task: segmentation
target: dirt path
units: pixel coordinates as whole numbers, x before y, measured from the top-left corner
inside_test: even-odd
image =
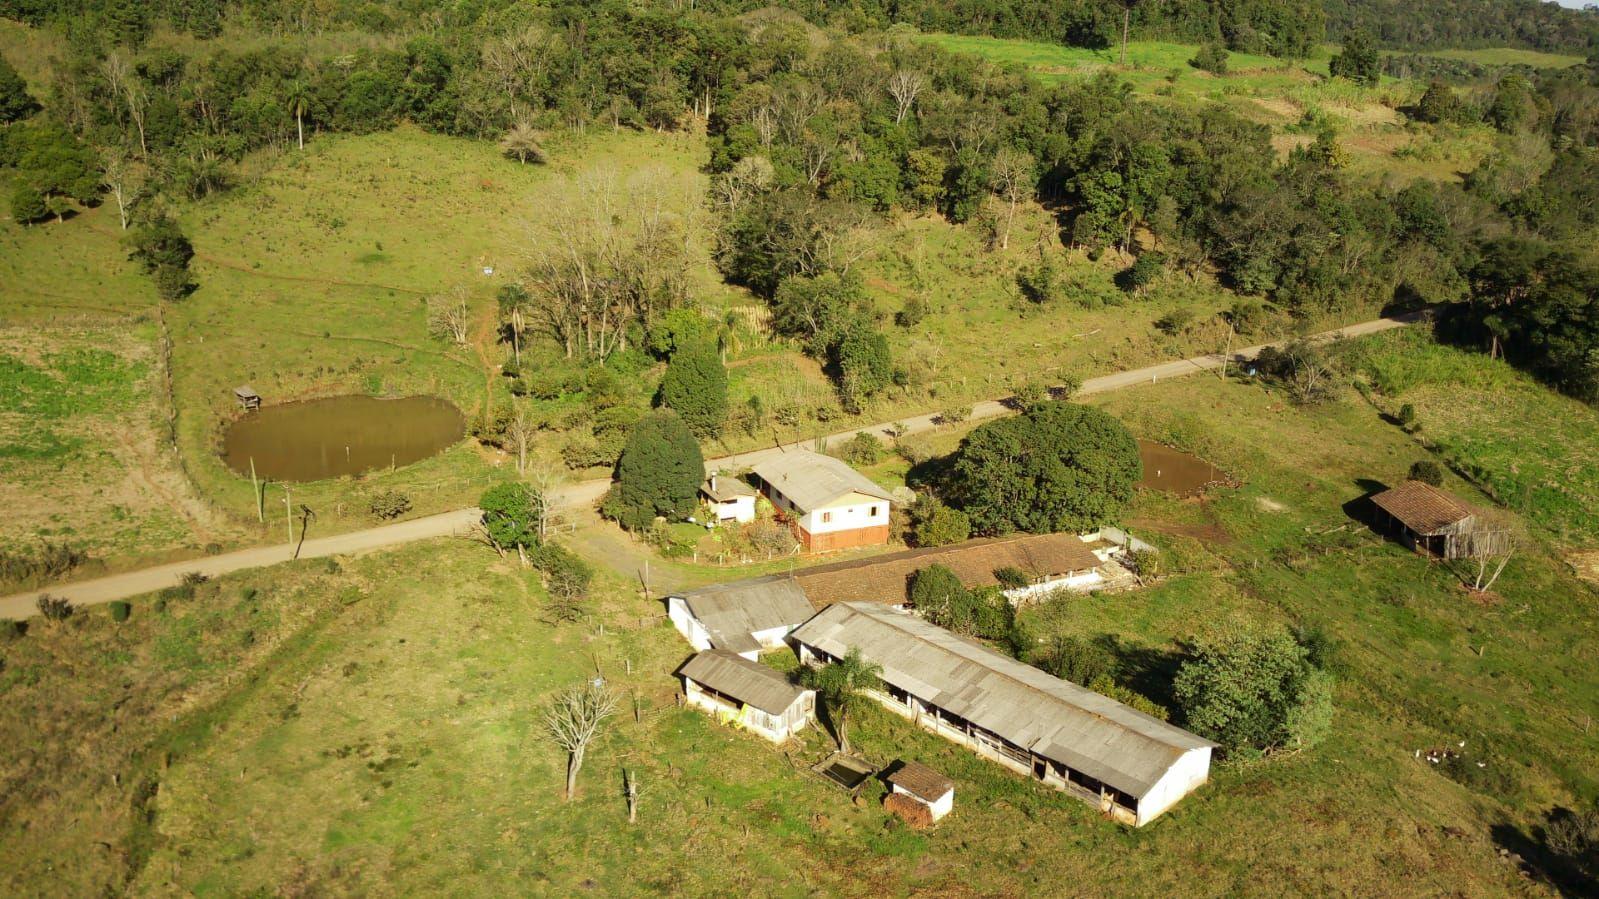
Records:
[[[195,571],[212,576],[289,561],[292,548],[277,544],[90,580],[48,586],[48,591],[80,605],[99,604],[177,585],[185,572]],[[305,541],[301,559],[364,552],[431,538],[469,535],[481,512],[473,507],[384,526]],[[1091,395],[1191,374],[1217,371],[1226,357],[1218,353],[1087,379],[1078,394]],[[707,460],[707,468],[713,471],[746,468],[774,455],[816,445],[816,437],[793,443]],[[1370,321],[1314,335],[1314,341],[1361,336],[1404,327],[1423,318],[1423,312]],[[565,507],[581,507],[595,504],[610,486],[605,479],[574,483],[558,491],[554,502]],[[35,601],[41,589],[0,598],[0,618],[25,618],[35,613]],[[1013,411],[1000,400],[977,403],[970,417],[974,420],[998,417]],[[939,425],[936,413],[900,420],[908,434],[929,431]],[[862,430],[884,436],[892,425],[887,423],[833,434],[821,438],[829,444],[846,441]],[[1271,343],[1239,349],[1227,361],[1248,361]]]

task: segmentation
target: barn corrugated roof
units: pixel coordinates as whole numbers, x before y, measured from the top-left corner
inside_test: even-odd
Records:
[[[840,460],[808,450],[792,450],[773,457],[756,465],[753,470],[757,477],[783,494],[799,509],[806,512],[823,507],[851,493],[858,493],[891,501],[891,494]]]
[[[675,594],[682,598],[689,611],[705,627],[713,647],[738,652],[746,652],[760,649],[752,633],[780,627],[797,625],[814,612],[801,588],[788,575],[775,575],[715,585]]]
[[[1137,798],[1146,794],[1184,753],[1216,744],[1094,692],[997,653],[911,615],[880,604],[841,603],[827,607],[793,633],[793,639],[839,657],[856,647],[863,657],[882,666],[884,679],[929,703],[968,720],[1007,741],[1082,772]]]
[[[916,549],[797,570],[794,575],[812,604],[819,608],[838,602],[865,601],[898,604],[906,601],[909,577],[915,572],[935,564],[949,567],[963,584],[969,588],[999,584],[994,571],[1013,566],[1035,580],[1094,569],[1103,564],[1081,538],[1068,532],[1036,535],[1024,534],[973,540],[949,546]]]
[[[773,715],[782,715],[807,692],[792,684],[780,673],[758,662],[750,661],[730,651],[713,649],[698,653],[679,669],[680,674],[723,695],[734,699]]]
[[[1473,516],[1471,509],[1443,490],[1421,481],[1409,480],[1398,486],[1374,495],[1371,501],[1417,534],[1430,535]]]

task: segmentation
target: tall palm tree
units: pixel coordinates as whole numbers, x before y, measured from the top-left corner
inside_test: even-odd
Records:
[[[302,80],[297,79],[288,83],[285,89],[285,99],[296,119],[298,148],[303,150],[304,145],[303,122],[304,115],[308,110],[311,94],[309,86]]]
[[[847,724],[850,713],[862,699],[862,691],[880,688],[881,666],[862,658],[858,649],[852,647],[843,658],[819,668],[807,669],[803,675],[804,684],[818,692],[826,706],[838,739],[840,751],[849,752]]]
[[[530,161],[537,163],[544,163],[547,157],[541,144],[537,130],[525,122],[517,122],[500,141],[501,150],[507,155],[516,157],[523,165]]]
[[[742,349],[739,334],[739,328],[744,320],[738,311],[729,308],[724,313],[719,323],[717,337],[718,346],[722,363],[726,364],[729,353],[737,353]]]

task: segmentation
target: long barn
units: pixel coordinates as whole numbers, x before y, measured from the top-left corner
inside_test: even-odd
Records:
[[[837,660],[853,649],[882,668],[883,690],[871,693],[886,708],[989,759],[1091,803],[1122,822],[1141,827],[1206,782],[1214,743],[1101,695],[978,645],[903,611],[876,603],[845,602],[828,606],[790,635],[804,664],[817,665]]]

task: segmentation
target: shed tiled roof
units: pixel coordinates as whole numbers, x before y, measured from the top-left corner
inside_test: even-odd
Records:
[[[681,597],[691,614],[705,627],[713,647],[738,652],[746,652],[760,649],[752,633],[780,627],[794,626],[808,618],[814,610],[797,584],[786,575],[775,575],[710,586],[677,594]]]
[[[681,675],[718,693],[773,715],[782,715],[807,692],[791,683],[780,673],[758,662],[748,660],[732,652],[714,649],[698,653],[678,670]]]
[[[897,604],[906,601],[908,581],[912,573],[935,564],[949,567],[966,587],[997,585],[994,571],[1011,566],[1036,580],[1097,568],[1102,564],[1085,542],[1070,532],[1036,535],[1021,535],[973,540],[954,545],[910,550],[797,570],[793,573],[811,603],[818,608],[837,602],[864,601]]]
[[[753,471],[761,480],[781,493],[803,512],[824,507],[852,493],[857,493],[886,500],[893,499],[890,493],[836,458],[806,450],[792,450],[773,457],[756,465]]]
[[[929,802],[935,802],[954,789],[954,782],[950,779],[924,764],[913,760],[905,762],[900,768],[888,776],[889,782]]]
[[[1422,481],[1408,480],[1398,486],[1374,495],[1371,501],[1417,534],[1430,535],[1473,516],[1471,509],[1444,491]]]
[[[880,604],[842,603],[827,607],[793,633],[793,640],[841,658],[852,648],[882,667],[882,679],[934,706],[961,717],[1017,746],[1075,769],[1135,797],[1143,797],[1185,753],[1216,744],[1087,689],[963,639],[910,614]]]

